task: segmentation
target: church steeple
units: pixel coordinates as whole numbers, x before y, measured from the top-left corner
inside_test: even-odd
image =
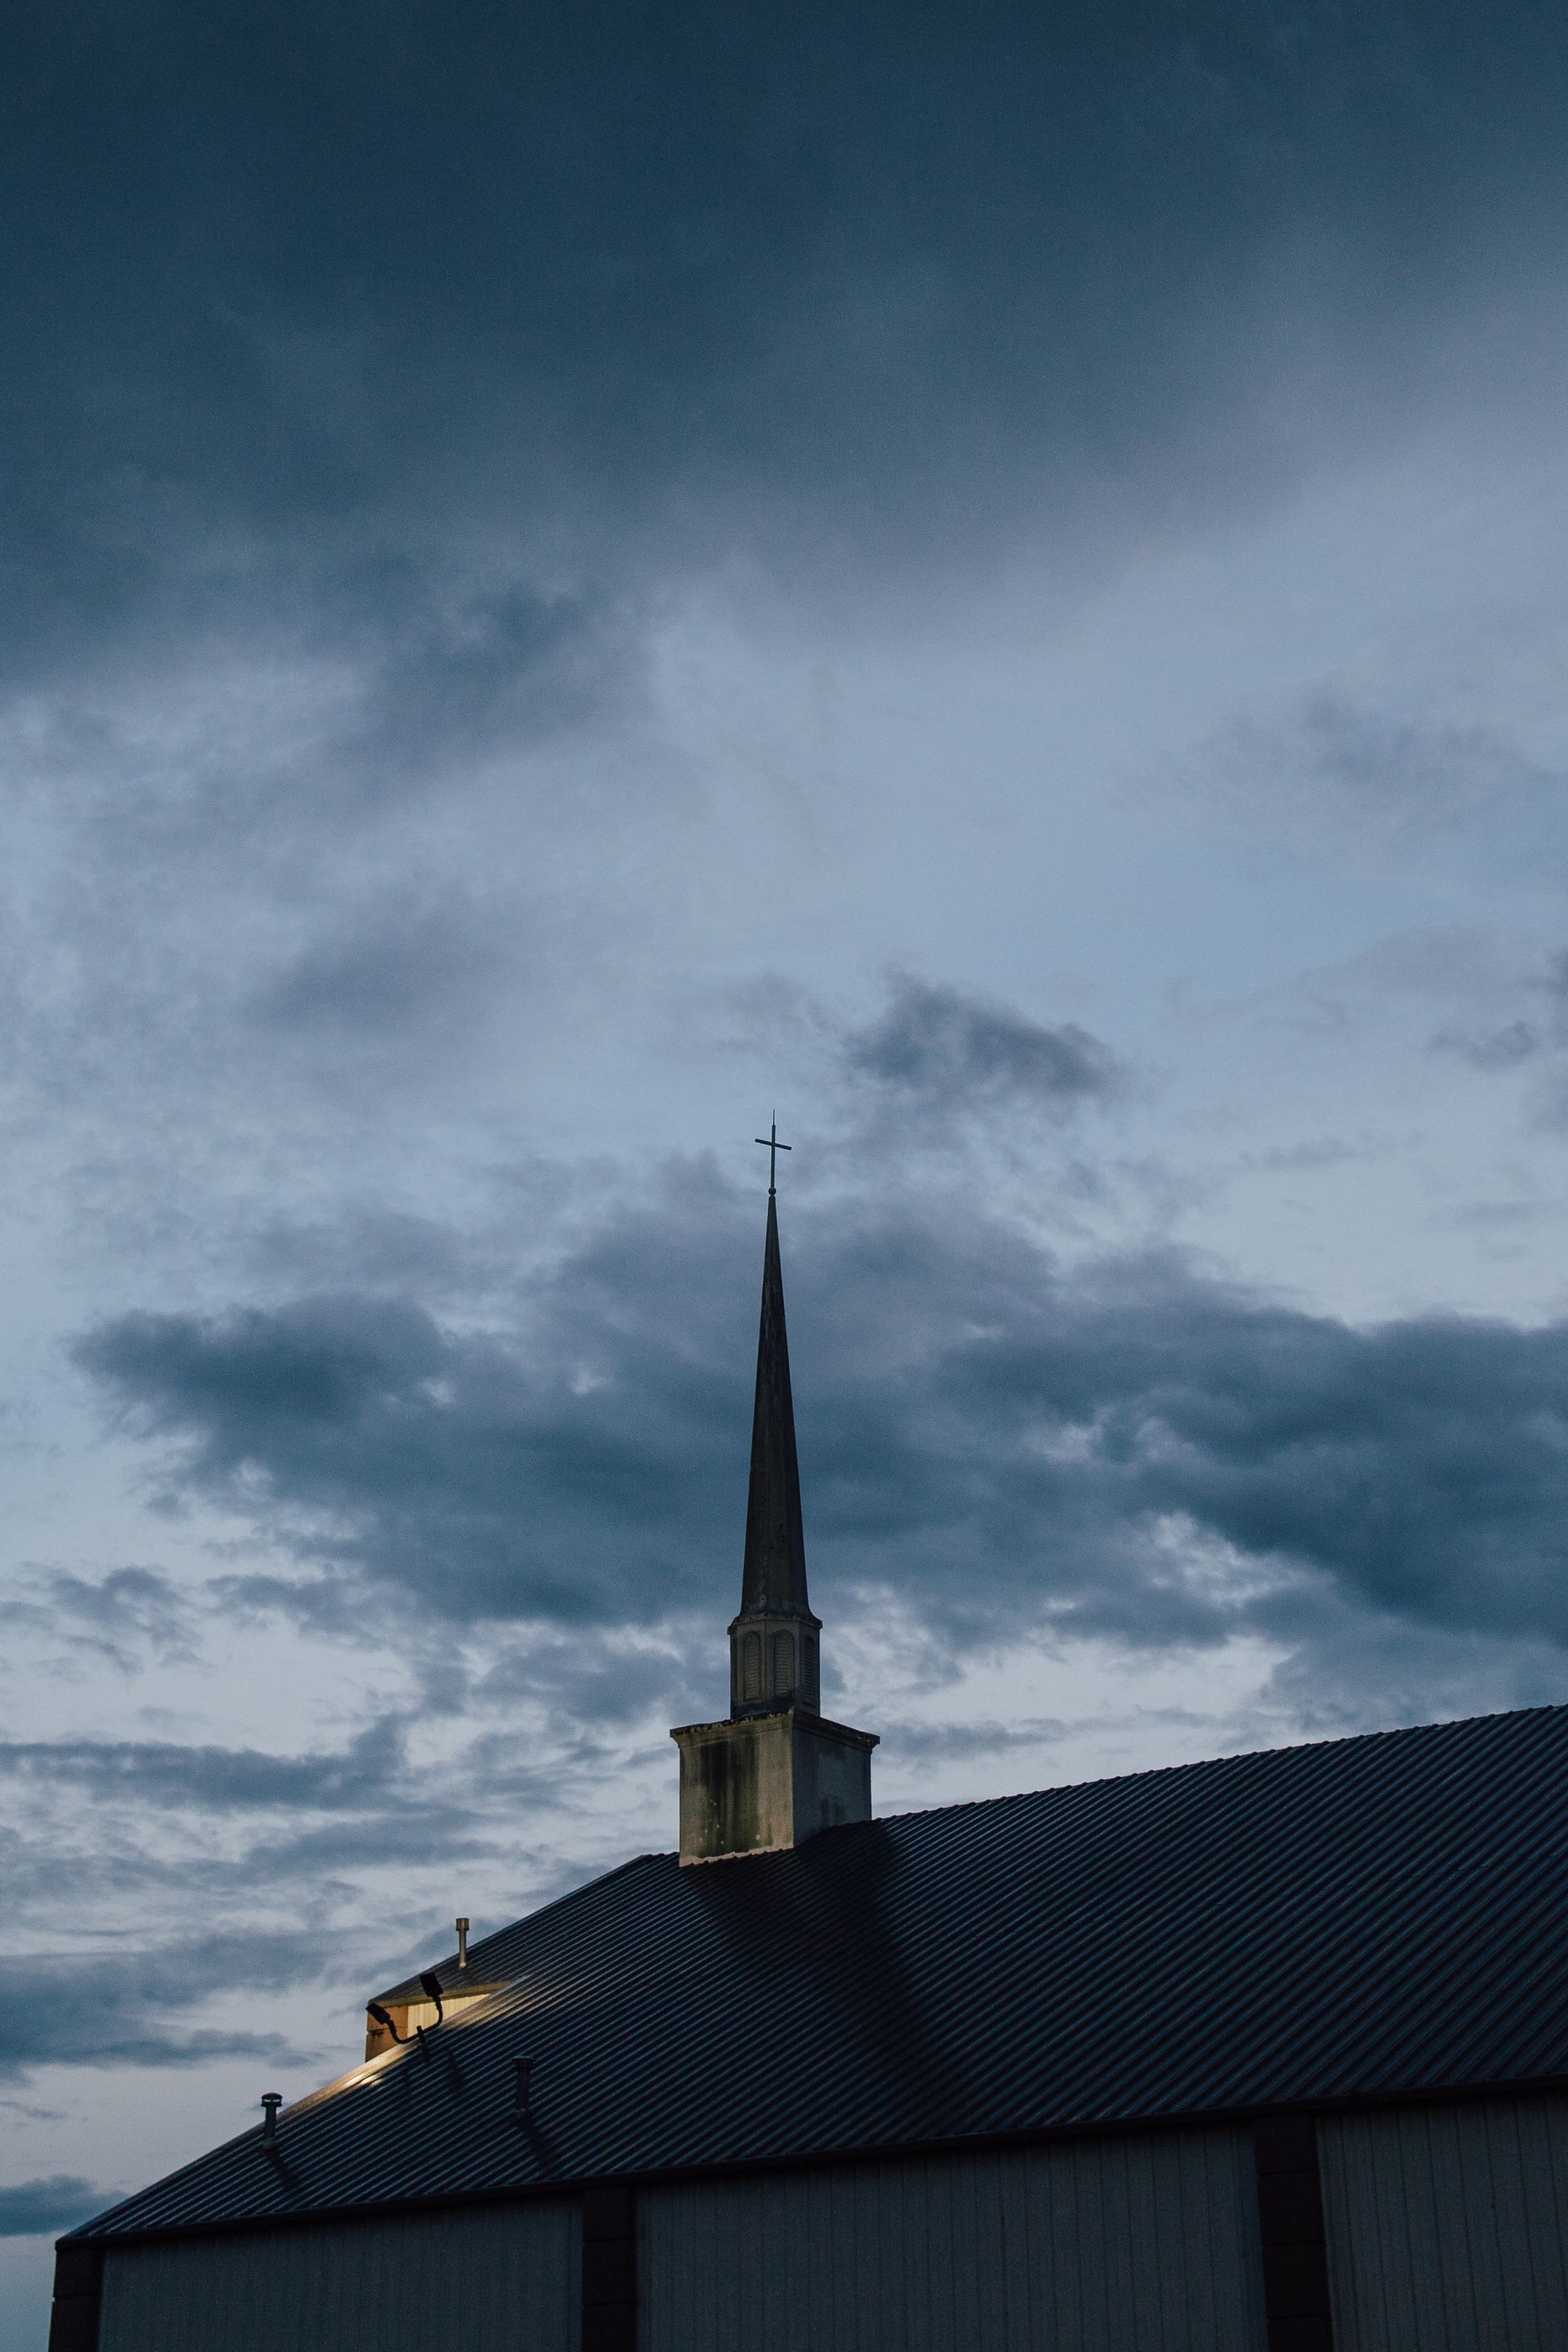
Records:
[[[732,1716],[756,1714],[792,1705],[816,1714],[820,1705],[817,1641],[821,1622],[811,1612],[807,1591],[798,1461],[794,1419],[774,1181],[769,1183],[741,1611],[730,1626]],[[771,1154],[779,1150],[775,1127],[767,1140]]]
[[[680,1859],[683,1864],[722,1860],[794,1846],[822,1830],[870,1817],[869,1756],[877,1737],[824,1720],[820,1715],[819,1622],[809,1604],[778,1230],[775,1172],[779,1144],[774,1125],[764,1142],[770,1152],[770,1173],[741,1610],[730,1624],[731,1708],[727,1719],[672,1730],[680,1752]]]

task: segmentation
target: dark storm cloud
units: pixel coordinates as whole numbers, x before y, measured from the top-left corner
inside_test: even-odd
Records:
[[[1018,1233],[973,1213],[935,1205],[789,1213],[786,1247],[809,1536],[822,1584],[899,1591],[916,1627],[984,1643],[1011,1622],[1159,1644],[1258,1633],[1291,1647],[1373,1622],[1568,1645],[1568,1328],[1428,1317],[1362,1332],[1330,1317],[1292,1311],[1160,1259],[1065,1274]],[[519,1339],[447,1331],[416,1312],[337,1298],[217,1319],[145,1314],[111,1322],[80,1344],[79,1361],[167,1451],[169,1485],[256,1518],[339,1577],[457,1620],[497,1616],[606,1626],[724,1609],[733,1582],[744,1481],[755,1217],[700,1172],[654,1209],[612,1220],[533,1291]]]
[[[276,2032],[170,2022],[209,1996],[226,1992],[251,1993],[268,2000],[297,1985],[321,1981],[322,1942],[317,1931],[202,1934],[198,1928],[179,1941],[100,1955],[8,1956],[5,1965],[6,2000],[0,2011],[0,2077],[14,2077],[38,2064],[130,2063],[157,2067],[184,2065],[226,2054],[280,2061],[292,2054],[287,2039]]]
[[[842,1054],[848,1075],[942,1119],[991,1104],[1067,1109],[1087,1098],[1104,1097],[1118,1091],[1120,1066],[1107,1047],[1076,1024],[1049,1026],[1031,1021],[1012,1008],[974,997],[954,988],[902,976],[895,981],[889,1008],[875,1023],[846,1035]]]
[[[176,1],[148,13],[26,9],[9,17],[0,174],[12,236],[0,266],[8,560],[0,593],[8,662],[39,676],[88,641],[251,628],[356,653],[374,679],[363,731],[397,766],[410,740],[522,723],[616,672],[620,582],[735,534],[819,550],[827,567],[884,560],[889,534],[946,549],[1058,487],[1140,476],[1156,510],[1223,500],[1283,464],[1276,416],[1247,438],[1247,384],[1272,335],[1357,345],[1373,380],[1418,348],[1423,314],[1490,236],[1552,235],[1567,47],[1548,12],[1510,5],[1482,16],[1391,5],[1355,13],[1220,5],[1114,21],[1091,6],[604,9],[196,7]]]
[[[251,1482],[268,1504],[329,1515],[331,1533],[296,1538],[304,1557],[374,1569],[405,1584],[437,1612],[464,1620],[495,1614],[587,1621],[647,1613],[655,1591],[668,1600],[696,1590],[689,1549],[694,1502],[689,1481],[726,1469],[713,1363],[679,1327],[715,1276],[709,1236],[699,1226],[675,1235],[652,1218],[610,1234],[574,1260],[570,1279],[542,1301],[545,1325],[534,1357],[489,1337],[455,1338],[414,1307],[348,1297],[310,1300],[272,1314],[255,1309],[218,1322],[151,1314],[123,1318],[84,1341],[79,1360],[121,1396],[137,1426],[183,1442],[183,1477],[222,1499]],[[643,1293],[619,1298],[628,1279]],[[741,1287],[738,1253],[728,1269]]]
[[[58,2174],[0,2187],[0,2237],[53,2235],[70,2228],[110,2202],[110,2194],[78,2176]]]

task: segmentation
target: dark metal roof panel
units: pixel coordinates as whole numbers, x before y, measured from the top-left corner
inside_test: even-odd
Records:
[[[411,2047],[390,2052],[286,2110],[270,2149],[253,2129],[74,2233],[105,2237],[667,2171],[1568,2074],[1568,1706],[1260,1753],[848,1826],[786,1853],[680,1870],[672,1855],[644,1856],[470,1948],[472,1974],[513,1980]],[[510,2117],[514,2057],[533,2057],[531,2124]]]

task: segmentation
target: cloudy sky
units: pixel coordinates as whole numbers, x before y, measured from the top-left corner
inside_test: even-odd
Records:
[[[751,1141],[775,1108],[809,1555],[831,1712],[879,1731],[878,1804],[888,1811],[1263,1744],[1568,1696],[1568,479],[1563,469],[1568,26],[1537,5],[816,5],[49,4],[7,16],[0,260],[0,719],[5,1021],[0,1770],[6,1999],[0,2015],[0,2347],[39,2346],[52,2232],[353,2061],[366,1995],[448,1948],[456,1911],[485,1927],[675,1832],[674,1724],[720,1712],[739,1567],[766,1162]]]

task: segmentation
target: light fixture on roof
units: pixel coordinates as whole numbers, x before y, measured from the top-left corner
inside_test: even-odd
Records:
[[[395,2043],[401,2045],[422,2039],[427,2029],[424,2024],[416,2025],[412,2035],[400,2032],[397,2020],[391,2010],[381,2001],[373,2000],[367,2003],[367,2014],[375,2025],[390,2035]],[[443,1990],[438,1976],[433,1971],[420,1972],[417,1980],[427,2000],[434,2005],[437,2012],[435,2022],[438,2025],[444,2022]],[[403,2012],[405,2023],[407,2011]]]
[[[467,1938],[468,1921],[460,1917],[457,1923],[460,1940],[457,1963],[444,1962],[439,1969],[425,1971],[389,1990],[377,2000],[367,2002],[366,2061],[384,2053],[392,2045],[416,2042],[427,2026],[460,2018],[471,2007],[504,1990],[516,1976],[497,1976],[493,1970],[476,1973],[469,1964]]]

